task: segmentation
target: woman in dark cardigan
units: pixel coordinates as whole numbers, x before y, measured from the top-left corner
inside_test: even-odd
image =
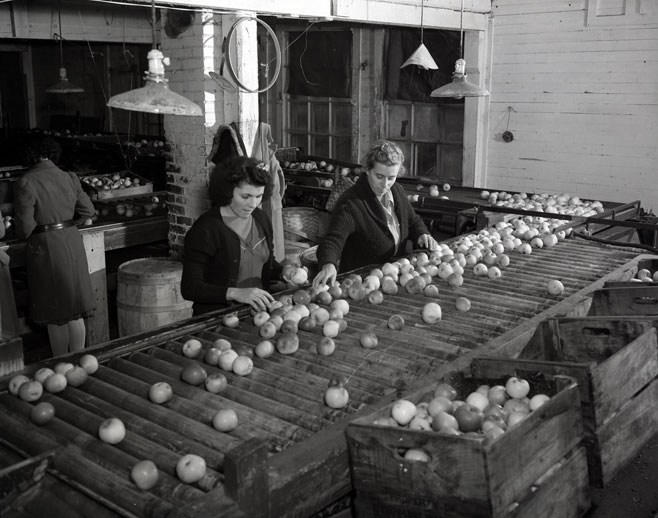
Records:
[[[320,270],[313,282],[314,286],[334,283],[338,272],[344,272],[372,264],[383,264],[395,256],[404,253],[408,239],[421,247],[435,249],[438,245],[429,233],[421,218],[416,214],[407,197],[403,187],[395,183],[399,174],[404,172],[404,154],[397,144],[386,141],[378,141],[371,148],[364,159],[364,172],[353,187],[344,192],[335,205],[328,230],[318,248],[317,256]]]
[[[274,300],[268,290],[272,281],[280,278],[282,266],[274,260],[272,224],[268,217],[260,208],[261,203],[270,193],[270,178],[266,167],[259,161],[245,157],[237,157],[225,161],[216,166],[210,177],[209,193],[214,206],[198,218],[185,236],[181,289],[183,297],[194,302],[194,315],[228,307],[231,303],[245,303],[257,310],[266,310]]]

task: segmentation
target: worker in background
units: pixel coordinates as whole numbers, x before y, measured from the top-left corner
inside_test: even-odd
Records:
[[[213,207],[197,219],[185,236],[181,288],[183,297],[194,302],[194,315],[227,307],[232,303],[249,304],[255,310],[266,310],[274,300],[268,290],[272,282],[280,278],[283,266],[275,260],[272,224],[268,216],[260,207],[261,203],[268,198],[271,192],[271,177],[264,162],[242,156],[221,161],[211,173],[209,191]]]
[[[263,162],[268,166],[272,183],[272,192],[269,199],[263,201],[263,209],[271,219],[273,228],[274,252],[274,256],[277,261],[282,262],[285,260],[285,250],[283,220],[282,212],[283,204],[282,202],[286,187],[283,171],[279,162],[275,154],[276,147],[272,150],[271,145],[276,146],[271,135],[271,129],[269,124],[265,123],[260,123],[253,147],[252,157]]]
[[[84,349],[86,330],[83,318],[90,316],[94,308],[94,298],[86,255],[81,234],[76,226],[80,218],[91,218],[94,214],[94,205],[82,188],[77,174],[63,171],[56,165],[60,152],[59,146],[51,137],[35,135],[24,152],[24,163],[32,167],[16,181],[14,187],[14,225],[16,236],[27,240],[26,249],[29,298],[29,316],[35,323],[47,326],[53,356],[57,356]]]
[[[381,140],[375,143],[365,156],[363,162],[364,172],[352,187],[345,191],[336,203],[330,221],[328,230],[318,248],[317,256],[320,269],[313,282],[315,287],[335,282],[337,274],[372,264],[382,264],[394,257],[405,253],[407,242],[411,241],[415,245],[433,250],[439,246],[430,234],[422,220],[416,213],[408,199],[403,187],[395,183],[399,175],[404,174],[404,154],[396,143]]]

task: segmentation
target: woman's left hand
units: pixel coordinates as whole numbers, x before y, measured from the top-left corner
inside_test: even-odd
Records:
[[[417,241],[418,245],[422,248],[426,248],[432,251],[436,250],[439,246],[436,240],[429,234],[422,234]]]

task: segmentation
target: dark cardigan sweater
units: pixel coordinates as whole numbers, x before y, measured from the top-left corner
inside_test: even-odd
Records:
[[[240,264],[240,238],[224,223],[219,207],[215,207],[200,216],[186,234],[184,245],[183,270],[181,285],[182,296],[186,299],[194,302],[194,314],[197,315],[229,306],[231,302],[227,301],[226,293],[229,288],[236,287]],[[271,279],[279,279],[282,268],[275,260],[273,254],[273,236],[272,225],[266,214],[257,208],[252,214],[256,222],[264,232],[270,255],[269,261],[263,266],[262,283],[264,289],[269,289]]]
[[[337,202],[330,221],[329,229],[318,248],[317,253],[319,268],[330,262],[335,265],[340,273],[371,264],[383,264],[395,256],[403,253],[408,239],[416,242],[419,236],[428,232],[426,227],[409,202],[403,187],[396,183],[391,188],[395,206],[395,210],[400,226],[400,243],[396,250],[393,237],[387,225],[383,208],[369,184],[364,173],[351,188],[344,192]]]

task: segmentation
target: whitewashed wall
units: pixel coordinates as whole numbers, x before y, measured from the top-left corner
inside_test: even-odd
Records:
[[[625,202],[640,199],[643,207],[658,212],[658,6],[656,0],[493,0],[492,7],[494,22],[492,75],[486,181],[487,188],[536,192],[571,192],[586,198]],[[507,128],[514,133],[514,140],[508,144],[503,141],[502,134]]]

